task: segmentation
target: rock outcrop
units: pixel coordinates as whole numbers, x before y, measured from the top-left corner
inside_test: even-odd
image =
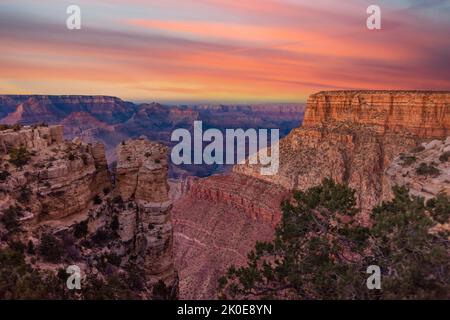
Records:
[[[46,148],[54,144],[60,144],[63,140],[63,135],[64,131],[63,126],[59,126],[44,127],[17,127],[16,129],[10,128],[1,131],[0,138],[0,153],[6,154],[11,148],[16,148],[20,146],[24,146],[28,149],[33,149],[37,150]]]
[[[2,118],[0,123],[11,124],[20,123],[25,125],[42,122],[53,124],[57,123],[73,112],[88,112],[101,121],[111,124],[125,121],[130,118],[136,108],[132,103],[123,101],[119,98],[106,96],[58,96],[36,95],[18,96],[0,96],[0,103],[4,102],[8,106],[8,110],[12,111]],[[14,103],[16,104],[14,110],[11,110]]]
[[[277,174],[270,176],[262,176],[258,165],[236,165],[229,176],[209,177],[191,185],[188,192],[175,202],[174,211],[176,262],[181,275],[181,297],[192,298],[214,298],[216,278],[231,264],[241,264],[245,262],[245,255],[257,240],[265,240],[273,236],[273,223],[280,220],[280,201],[292,190],[299,189],[303,190],[321,183],[325,177],[348,184],[355,189],[358,202],[362,209],[361,221],[366,223],[368,210],[390,195],[392,184],[385,171],[399,154],[409,152],[421,143],[449,135],[450,126],[450,92],[384,91],[342,91],[338,92],[323,92],[313,95],[309,98],[303,126],[295,129],[285,138],[280,141],[280,168]],[[201,261],[208,261],[208,268],[205,263],[197,266],[190,263],[194,256],[199,256]],[[217,250],[207,250],[208,244],[212,245]],[[228,230],[235,230],[232,234]]]
[[[23,127],[16,126],[0,131],[0,240],[0,251],[12,243],[22,243],[39,247],[38,251],[29,249],[33,259],[27,257],[35,270],[47,270],[54,272],[69,265],[78,265],[83,272],[88,290],[75,298],[98,296],[95,283],[99,282],[106,286],[119,286],[120,291],[111,293],[114,298],[175,298],[178,293],[178,278],[174,268],[173,249],[173,233],[170,213],[172,205],[168,195],[169,190],[167,180],[167,147],[143,139],[126,141],[118,147],[118,157],[116,185],[113,185],[106,158],[104,145],[99,143],[93,144],[84,143],[81,139],[63,140],[63,126],[48,126]],[[51,247],[42,248],[45,241],[50,241]],[[116,278],[110,280],[112,273],[121,279],[118,283]],[[57,255],[48,256],[55,250],[59,251]],[[65,280],[60,285],[65,288]]]
[[[287,189],[306,189],[318,184],[326,177],[330,177],[339,182],[347,183],[357,191],[358,203],[364,211],[376,205],[390,189],[384,178],[384,172],[396,156],[413,148],[420,143],[434,138],[447,136],[450,131],[450,92],[400,91],[338,91],[336,92],[321,92],[313,95],[309,98],[303,126],[294,130],[284,139],[280,141],[280,168],[278,174],[271,176],[260,176],[258,166],[243,165],[234,167],[234,171],[280,185]]]
[[[168,195],[167,171],[168,167],[167,155],[168,149],[166,146],[157,143],[153,143],[143,138],[132,141],[125,141],[118,146],[118,160],[116,172],[117,184],[117,192],[126,200],[132,198],[139,201],[156,202],[165,202],[169,200]]]
[[[44,220],[58,220],[84,211],[91,205],[95,196],[101,194],[104,188],[110,188],[111,184],[103,148],[101,144],[95,146],[79,143],[63,141],[63,126],[51,126],[49,127],[26,127],[16,130],[10,129],[0,132],[0,143],[2,147],[2,170],[9,173],[9,179],[3,185],[3,199],[8,199],[8,195],[24,193],[25,188],[29,194],[26,202],[31,211],[35,213],[34,220],[40,222]],[[13,153],[17,154],[28,161],[16,166],[12,161]],[[0,207],[4,208],[12,203],[0,201]],[[23,152],[19,154],[22,147]]]
[[[403,186],[407,187],[412,195],[421,197],[428,199],[436,197],[438,194],[443,193],[450,195],[450,136],[443,140],[434,140],[428,143],[424,143],[411,152],[402,154],[395,158],[386,172],[387,179],[389,186]],[[390,198],[391,194],[386,194],[386,198]]]
[[[330,122],[339,123],[349,123],[360,124],[368,127],[380,134],[390,133],[409,134],[427,138],[448,136],[450,129],[450,92],[416,91],[336,91],[334,92],[320,92],[309,97],[304,121],[303,128],[312,127]]]
[[[163,280],[166,284],[173,287],[176,273],[174,269],[173,256],[173,231],[170,213],[173,205],[169,197],[169,187],[167,179],[168,175],[167,147],[142,138],[137,140],[128,140],[119,145],[117,151],[118,157],[115,194],[119,195],[124,201],[133,201],[136,205],[135,217],[128,215],[128,220],[132,223],[136,221],[134,227],[135,242],[134,251],[137,257],[139,257],[143,264],[151,284],[155,284],[158,280]]]

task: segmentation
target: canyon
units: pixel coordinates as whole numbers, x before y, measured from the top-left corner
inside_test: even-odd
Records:
[[[88,226],[86,236],[72,241],[84,273],[105,275],[112,270],[125,274],[130,263],[141,266],[145,273],[143,290],[136,290],[138,298],[152,298],[155,284],[164,283],[164,298],[201,299],[216,298],[217,281],[230,265],[242,265],[257,241],[271,241],[276,224],[281,220],[281,202],[290,199],[293,190],[304,190],[319,184],[325,177],[347,184],[356,191],[357,203],[361,210],[357,220],[363,224],[370,224],[370,208],[390,198],[393,185],[407,186],[412,194],[428,199],[442,192],[449,193],[450,92],[426,91],[326,91],[309,96],[305,113],[302,105],[223,106],[207,105],[169,107],[154,103],[137,105],[112,97],[50,96],[0,96],[0,122],[5,124],[0,132],[1,179],[0,208],[3,215],[12,207],[21,206],[20,222],[24,230],[17,238],[38,244],[43,234],[50,232],[62,241],[82,225]],[[175,166],[166,159],[171,147],[170,134],[175,127],[192,130],[193,122],[202,119],[206,128],[266,128],[282,128],[278,173],[271,176],[261,175],[261,166],[247,163],[227,168],[220,166]],[[23,146],[28,152],[29,163],[11,162]],[[35,267],[49,268],[49,263],[38,257]],[[4,240],[10,236],[8,230],[0,224],[0,234]],[[53,269],[72,260],[65,256],[59,264],[50,264]],[[121,262],[115,265],[106,257],[118,255]],[[31,125],[39,122],[54,124],[49,126]],[[84,246],[87,239],[91,248]],[[27,124],[21,128],[16,123]]]
[[[28,125],[44,122],[48,124],[62,124],[65,128],[64,137],[70,140],[76,137],[80,138],[85,142],[93,143],[102,142],[105,146],[105,150],[108,163],[113,164],[117,161],[115,149],[123,140],[145,136],[150,140],[162,143],[170,147],[175,145],[170,139],[172,132],[176,129],[188,129],[192,134],[194,121],[203,121],[206,129],[215,128],[224,133],[226,129],[280,129],[280,136],[283,137],[300,124],[304,113],[304,104],[230,105],[217,105],[211,104],[174,106],[155,103],[135,103],[124,101],[117,97],[101,96],[56,96],[34,95],[0,95],[0,124],[18,124]],[[206,176],[231,170],[232,166],[206,165],[191,165],[173,166],[170,162],[169,167],[169,175],[173,178],[185,176]]]
[[[291,131],[280,143],[280,168],[277,175],[262,176],[258,165],[243,164],[234,166],[233,171],[226,176],[198,179],[187,184],[175,204],[172,212],[174,219],[176,263],[180,274],[180,295],[184,298],[214,298],[218,274],[223,274],[231,264],[240,265],[246,261],[245,256],[252,244],[269,239],[273,236],[273,226],[281,217],[280,202],[287,198],[292,190],[303,190],[319,184],[326,177],[347,184],[355,190],[358,204],[361,209],[358,219],[363,224],[369,223],[368,211],[375,205],[391,197],[391,187],[397,183],[404,183],[399,179],[392,180],[399,168],[390,166],[396,158],[431,140],[444,139],[450,135],[450,92],[408,91],[337,91],[333,92],[321,92],[310,96],[302,126]],[[448,164],[441,163],[439,176],[426,180],[435,189],[449,192],[445,186],[449,172]],[[422,158],[430,165],[438,160],[445,147],[442,142],[430,157]],[[212,250],[208,252],[204,244],[220,244],[221,250]],[[413,186],[421,191],[426,188],[425,184],[410,183],[405,186]],[[248,224],[258,228],[245,228]],[[185,262],[192,261],[195,256],[195,264]],[[241,239],[239,244],[234,239]]]

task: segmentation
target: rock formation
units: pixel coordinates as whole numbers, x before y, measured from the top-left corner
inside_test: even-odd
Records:
[[[278,174],[271,176],[262,176],[258,165],[236,165],[229,176],[209,177],[191,185],[188,192],[175,202],[173,211],[175,233],[176,261],[181,277],[181,297],[192,298],[215,298],[213,287],[218,275],[232,263],[239,264],[245,261],[244,256],[256,241],[264,240],[273,235],[272,223],[279,220],[281,198],[296,188],[303,190],[319,184],[327,177],[346,183],[356,190],[358,202],[362,209],[361,221],[367,221],[368,210],[391,194],[392,180],[384,174],[394,159],[402,153],[407,153],[423,142],[446,137],[450,131],[450,92],[392,91],[340,91],[336,92],[321,92],[313,95],[309,98],[303,126],[295,129],[285,138],[280,141],[280,168]],[[197,266],[187,263],[197,254],[204,263]],[[219,244],[223,251],[205,249],[207,243]],[[435,143],[434,157],[444,145]],[[221,229],[236,230],[232,235]],[[229,257],[228,261],[222,256],[228,252]],[[437,182],[428,178],[430,183]],[[257,229],[248,228],[249,224]]]
[[[101,142],[105,145],[108,162],[112,163],[116,161],[115,147],[126,139],[139,137],[145,134],[150,140],[163,143],[169,146],[173,145],[170,139],[173,130],[180,128],[185,128],[192,131],[194,121],[203,120],[205,127],[213,127],[222,130],[234,128],[279,128],[281,136],[285,136],[291,129],[297,127],[301,121],[304,111],[304,104],[246,105],[242,106],[238,105],[205,105],[169,106],[156,103],[148,103],[136,104],[124,101],[116,97],[100,96],[57,96],[35,95],[0,95],[0,123],[7,124],[29,124],[43,122],[50,124],[64,124],[65,138],[71,140],[79,136],[84,142],[96,143]],[[229,171],[232,166],[180,166],[176,167],[170,165],[169,175],[176,177],[192,175],[199,176],[208,176],[214,173]]]
[[[426,199],[434,198],[440,193],[445,193],[450,195],[450,136],[443,140],[434,140],[430,142],[422,144],[409,153],[402,153],[392,161],[391,165],[385,172],[389,186],[393,186],[397,185],[407,187],[413,195],[422,197]],[[386,198],[390,198],[390,194],[386,194]]]
[[[132,222],[137,221],[134,227],[135,243],[135,254],[142,259],[143,264],[152,284],[162,279],[169,285],[173,284],[175,274],[173,260],[173,233],[170,214],[172,203],[169,197],[169,188],[167,180],[168,170],[167,154],[168,148],[160,144],[151,142],[142,138],[137,140],[127,140],[118,146],[118,160],[116,176],[116,188],[114,192],[119,195],[125,201],[133,201],[136,205],[135,217],[127,218]]]
[[[111,184],[103,147],[99,144],[94,146],[63,141],[63,126],[51,126],[49,127],[26,127],[16,130],[10,129],[0,132],[0,143],[2,147],[2,170],[9,173],[9,178],[3,187],[4,199],[8,199],[8,195],[19,193],[25,189],[30,190],[28,205],[35,214],[34,219],[40,221],[61,219],[81,212],[88,208],[95,196],[102,193],[104,188],[110,188]],[[28,162],[18,167],[10,163],[12,151],[19,151],[22,147],[24,151],[22,158],[30,158]],[[0,207],[4,208],[12,203],[0,203]]]
[[[180,297],[184,299],[205,299],[216,298],[217,279],[224,273],[230,264],[240,265],[246,262],[247,252],[252,249],[256,241],[267,241],[272,239],[274,226],[280,217],[280,203],[286,195],[286,191],[274,185],[238,174],[218,175],[202,179],[190,178],[182,183],[182,196],[176,200],[172,211],[173,217],[176,259],[175,263],[180,276]]]
[[[282,186],[287,189],[306,189],[318,184],[326,177],[330,177],[339,182],[347,183],[357,191],[358,202],[363,210],[368,210],[382,199],[383,195],[391,191],[384,178],[384,172],[394,158],[402,152],[407,152],[421,142],[435,138],[446,137],[450,131],[450,92],[400,91],[337,91],[335,92],[321,92],[313,95],[309,98],[303,126],[294,130],[280,142],[280,168],[278,174],[273,176],[260,176],[258,166],[243,165],[234,167],[234,171],[271,182]]]
[[[113,185],[105,155],[105,148],[101,143],[87,144],[78,139],[63,141],[63,126],[11,127],[0,131],[0,241],[0,250],[12,243],[26,243],[42,247],[44,240],[51,237],[52,248],[40,249],[30,261],[37,270],[57,270],[75,264],[81,268],[90,291],[82,293],[90,297],[97,281],[105,281],[105,286],[117,285],[117,281],[109,280],[112,273],[117,274],[122,280],[120,292],[134,298],[173,298],[177,296],[178,281],[173,262],[172,228],[170,213],[172,205],[168,197],[167,170],[167,147],[143,139],[126,141],[118,147],[118,158],[116,186]],[[60,246],[67,246],[49,259],[48,252]],[[61,287],[66,286],[63,280]],[[159,288],[156,293],[155,286]]]

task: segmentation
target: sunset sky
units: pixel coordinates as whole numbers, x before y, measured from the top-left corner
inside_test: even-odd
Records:
[[[332,89],[450,89],[450,0],[339,0],[129,0],[125,1],[113,0],[1,0],[0,5],[0,94],[81,94],[114,95],[131,101],[194,102],[293,102],[304,101],[308,95],[317,91]],[[382,11],[382,30],[370,31],[366,28],[366,9],[371,4],[378,4]],[[82,30],[68,30],[66,26],[66,8],[72,4],[80,5],[82,12]]]

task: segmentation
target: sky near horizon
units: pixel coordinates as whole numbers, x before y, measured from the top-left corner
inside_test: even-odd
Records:
[[[209,102],[259,103],[264,102],[304,102],[308,95],[318,91],[337,89],[419,89],[450,90],[450,0],[341,0],[144,0],[35,0],[1,0],[0,5],[0,94],[81,94],[112,95],[134,101]],[[382,30],[369,31],[366,26],[367,7],[372,4],[380,5]],[[74,4],[81,8],[81,30],[68,30],[66,26],[66,7]]]

